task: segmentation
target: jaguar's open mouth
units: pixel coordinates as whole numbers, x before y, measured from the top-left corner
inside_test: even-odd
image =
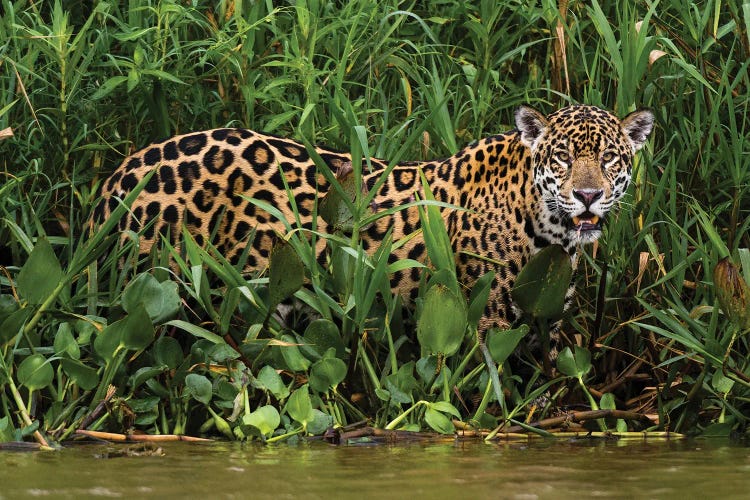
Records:
[[[571,218],[572,228],[573,229],[578,232],[599,231],[602,229],[602,225],[603,219],[592,213],[587,211]]]

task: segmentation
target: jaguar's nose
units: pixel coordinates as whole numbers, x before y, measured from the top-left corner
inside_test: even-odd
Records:
[[[600,199],[603,195],[603,190],[599,189],[580,189],[576,190],[574,189],[572,193],[575,198],[582,202],[587,209],[595,202]]]

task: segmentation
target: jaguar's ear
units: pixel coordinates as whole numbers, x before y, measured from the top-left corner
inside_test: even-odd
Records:
[[[631,113],[621,120],[621,125],[625,134],[629,139],[635,152],[641,149],[647,138],[653,128],[654,118],[652,111],[648,109],[642,109]]]
[[[516,126],[520,133],[521,142],[528,147],[532,148],[535,142],[544,135],[549,125],[548,121],[544,115],[532,107],[525,105],[520,105],[515,113],[515,120]]]

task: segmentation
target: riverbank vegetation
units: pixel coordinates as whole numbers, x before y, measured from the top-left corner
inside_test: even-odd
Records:
[[[0,27],[0,132],[0,233],[0,441],[60,442],[79,429],[205,435],[274,441],[365,421],[376,428],[452,432],[459,421],[474,429],[499,430],[557,416],[557,412],[608,409],[650,418],[592,420],[594,430],[665,430],[704,435],[745,435],[750,414],[750,367],[748,363],[750,240],[748,233],[750,8],[735,2],[596,2],[440,1],[356,0],[340,4],[314,0],[291,2],[139,0],[116,2],[5,0]],[[251,128],[393,161],[447,157],[471,141],[512,128],[514,109],[527,102],[546,112],[577,101],[626,113],[644,105],[655,111],[656,128],[634,168],[634,183],[598,245],[587,249],[575,278],[579,292],[561,327],[568,345],[551,372],[523,341],[546,325],[538,318],[486,338],[503,388],[496,392],[479,353],[476,326],[486,291],[481,280],[467,297],[452,287],[453,260],[436,205],[424,204],[422,218],[431,261],[415,311],[389,292],[388,274],[414,263],[388,261],[389,238],[372,257],[360,250],[355,233],[327,237],[331,266],[319,266],[308,238],[292,226],[267,268],[249,275],[187,237],[184,255],[155,251],[145,273],[134,263],[136,235],[112,235],[113,218],[91,237],[85,228],[101,181],[133,150],[172,134],[226,126]],[[293,294],[305,307],[281,321],[273,315],[277,305]]]

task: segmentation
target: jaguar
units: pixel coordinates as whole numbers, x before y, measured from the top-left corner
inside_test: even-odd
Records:
[[[580,247],[599,238],[608,215],[629,187],[634,156],[642,147],[653,129],[654,117],[649,109],[639,109],[619,120],[615,114],[591,105],[570,105],[546,115],[526,104],[515,110],[515,129],[474,142],[447,159],[398,163],[377,190],[373,205],[380,210],[401,206],[422,195],[424,178],[436,199],[465,210],[444,209],[443,214],[455,254],[459,281],[468,289],[483,273],[496,272],[479,331],[495,326],[509,327],[519,315],[509,293],[522,266],[543,247],[559,243],[568,253],[575,268]],[[149,172],[154,172],[118,227],[141,233],[140,253],[148,253],[159,238],[169,238],[177,247],[184,226],[200,245],[210,242],[229,260],[236,263],[249,243],[252,247],[245,253],[247,268],[260,268],[266,264],[276,238],[285,232],[285,223],[248,198],[274,206],[277,214],[294,223],[296,211],[302,228],[330,231],[326,221],[313,219],[317,204],[331,187],[303,144],[294,140],[237,128],[222,128],[176,136],[148,146],[128,156],[102,185],[102,196],[94,217],[103,221]],[[419,232],[419,211],[412,206],[384,217],[362,232],[361,244],[371,253],[391,228],[394,241],[418,232],[390,256],[391,261],[407,258],[425,262],[427,251]],[[416,267],[395,272],[391,283],[396,292],[413,297],[417,294],[421,270]],[[351,155],[318,146],[315,151],[334,173],[351,166]],[[371,190],[388,163],[378,158],[363,159],[364,182]]]

